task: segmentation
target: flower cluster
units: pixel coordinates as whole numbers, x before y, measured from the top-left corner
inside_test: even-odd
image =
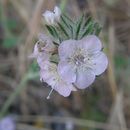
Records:
[[[49,99],[51,94],[53,90],[57,91],[62,96],[66,97],[70,95],[71,91],[77,91],[77,89],[84,89],[91,85],[94,81],[96,76],[102,74],[106,69],[108,64],[108,60],[106,56],[102,51],[102,44],[100,40],[97,35],[100,31],[100,28],[98,24],[94,22],[89,17],[85,22],[85,18],[83,15],[76,23],[67,16],[61,13],[61,11],[58,7],[54,7],[54,12],[48,11],[47,11],[43,14],[46,24],[47,30],[49,31],[50,35],[51,36],[46,36],[45,34],[41,34],[39,35],[39,39],[36,44],[35,44],[33,53],[31,56],[32,58],[36,58],[38,64],[40,68],[40,79],[42,82],[46,82],[52,88],[47,98]]]

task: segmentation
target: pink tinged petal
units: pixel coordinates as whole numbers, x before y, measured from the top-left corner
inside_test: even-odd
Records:
[[[58,72],[62,79],[68,83],[72,83],[75,82],[76,78],[76,74],[75,71],[76,71],[74,67],[70,64],[69,63],[64,61],[60,61],[58,65]]]
[[[51,77],[50,73],[48,73],[48,71],[41,69],[40,72],[40,80],[45,82],[47,80]]]
[[[79,71],[78,69],[77,74],[77,78],[75,83],[76,87],[80,89],[84,89],[91,85],[93,83],[95,79],[95,75],[92,70],[88,69],[84,71]]]
[[[67,41],[63,41],[60,45],[58,49],[60,60],[63,60],[68,58],[75,52],[77,44],[76,45],[77,41],[75,40],[65,40]]]
[[[86,50],[87,51],[91,53],[92,52],[100,51],[102,48],[102,44],[100,40],[97,36],[93,35],[89,35],[85,37],[78,42],[82,43],[78,45],[82,47],[81,48]]]
[[[65,83],[61,81],[62,82],[60,82],[56,85],[55,85],[54,89],[61,95],[65,97],[68,97],[70,94],[72,90],[72,85],[70,84],[65,84]]]
[[[93,66],[92,64],[93,68],[92,66],[93,72],[96,74],[94,75],[99,75],[104,72],[107,68],[108,64],[108,60],[106,55],[102,52],[101,52],[98,54],[96,55],[98,56],[92,57],[92,62]]]
[[[45,82],[53,88],[54,88],[55,85],[57,81],[56,82],[56,78],[54,74],[50,72],[45,70],[41,70],[40,73],[40,80]]]
[[[44,52],[40,52],[38,57],[37,58],[37,62],[40,67],[40,68],[44,68],[43,67],[45,63],[45,61],[49,61],[50,55],[50,54]]]

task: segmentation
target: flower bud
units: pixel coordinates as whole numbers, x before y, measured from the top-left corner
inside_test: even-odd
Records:
[[[43,13],[43,17],[44,17],[47,24],[50,25],[56,25],[56,23],[60,21],[61,11],[56,5],[53,12],[52,11],[48,11],[48,10],[44,12],[46,13]]]

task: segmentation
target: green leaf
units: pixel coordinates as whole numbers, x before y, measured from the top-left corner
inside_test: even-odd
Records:
[[[68,24],[72,27],[75,23],[70,19],[72,18],[70,18],[65,14],[62,15],[63,18],[66,22]]]
[[[70,29],[70,25],[68,23],[67,19],[64,19],[66,18],[61,15],[61,21],[64,25],[65,26],[69,29]]]
[[[69,35],[69,34],[65,28],[61,23],[58,23],[60,29],[67,38],[71,37]]]
[[[82,38],[87,35],[92,33],[94,25],[91,21],[86,27],[86,29],[85,27],[81,34],[81,38]]]
[[[78,36],[82,26],[83,22],[84,15],[82,15],[78,20],[76,23],[75,38],[76,39],[78,39]]]
[[[95,30],[94,34],[98,36],[101,31],[102,27],[97,23],[96,22],[94,26]]]
[[[59,38],[57,30],[52,26],[46,25],[45,25],[49,33],[55,38]]]
[[[9,30],[16,29],[17,25],[17,22],[16,21],[12,19],[8,19],[7,22],[7,28],[8,26]]]
[[[31,71],[29,72],[38,72],[39,71],[39,67],[36,61],[33,61],[31,65],[30,66],[29,70]]]
[[[17,38],[15,37],[8,37],[4,39],[3,45],[5,48],[9,48],[14,47],[17,43]]]
[[[61,22],[60,22],[62,26],[66,29],[66,32],[70,35],[68,36],[72,38],[73,36],[73,30],[72,25],[70,25],[66,18],[65,19],[62,15],[61,18]]]
[[[84,28],[85,27],[92,22],[92,17],[88,16],[88,17],[85,22],[84,24]]]

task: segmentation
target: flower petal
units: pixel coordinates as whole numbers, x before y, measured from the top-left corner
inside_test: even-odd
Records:
[[[54,89],[60,94],[65,97],[69,96],[72,90],[72,86],[73,88],[72,84],[65,84],[65,83],[61,81],[62,82],[60,82],[56,85],[55,85]]]
[[[93,72],[96,74],[94,75],[99,75],[105,71],[108,65],[108,60],[106,55],[102,52],[101,52],[96,56],[94,57],[93,55],[92,60],[93,68],[92,66]]]
[[[60,45],[58,49],[60,60],[63,60],[68,58],[73,54],[76,49],[77,43],[76,45],[77,41],[75,40],[65,40],[67,41],[63,41]]]
[[[81,89],[85,89],[86,88],[93,83],[95,79],[95,75],[92,70],[88,69],[84,71],[82,71],[78,70],[77,73],[77,78],[75,84],[77,87],[77,88]]]
[[[83,48],[87,51],[91,53],[92,52],[100,51],[102,49],[102,45],[100,40],[97,36],[93,35],[89,35],[85,37],[83,39],[79,40],[80,44],[77,44],[82,47],[80,48]]]
[[[43,15],[45,19],[45,21],[46,21],[48,25],[52,25],[55,24],[55,20],[54,22],[55,18],[54,13],[50,11],[45,11],[47,12],[43,13]]]
[[[34,48],[33,53],[28,57],[31,58],[37,58],[38,54],[39,56],[38,44],[39,40],[34,46]]]
[[[50,55],[50,54],[43,52],[39,53],[39,55],[37,57],[37,62],[41,69],[42,67],[43,69],[44,63],[45,65],[44,61],[49,61]]]
[[[58,65],[58,72],[62,79],[68,83],[72,83],[75,82],[76,78],[75,69],[70,63],[64,61],[60,61]]]
[[[55,6],[54,11],[55,20],[58,22],[59,22],[61,14],[61,11],[59,7]]]

